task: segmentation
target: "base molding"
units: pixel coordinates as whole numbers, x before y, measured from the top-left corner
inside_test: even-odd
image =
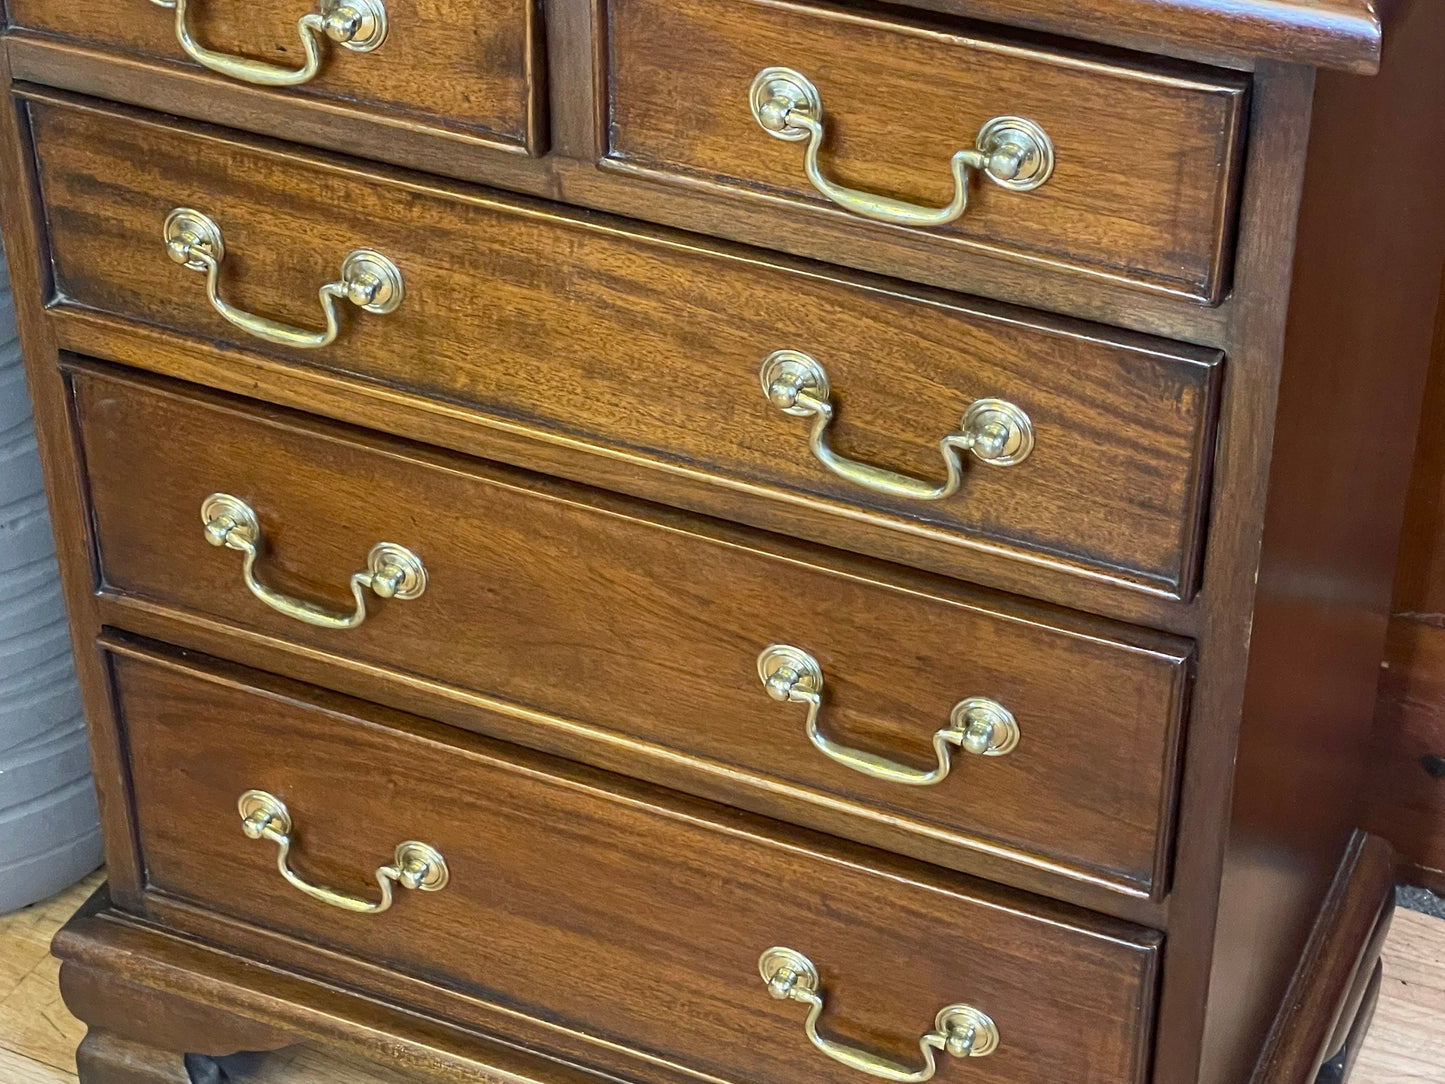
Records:
[[[1251,1084],[1344,1084],[1374,1011],[1379,985],[1380,957],[1393,913],[1397,861],[1392,847],[1380,837],[1355,832],[1315,922],[1306,947],[1251,1079]]]
[[[241,1051],[267,1051],[307,1043],[387,1066],[433,1084],[619,1084],[619,1077],[546,1056],[443,1019],[421,1015],[368,996],[262,964],[156,926],[112,908],[104,885],[56,937],[52,951],[62,960],[61,987],[68,1008],[91,1029],[77,1054],[82,1084],[193,1084],[186,1055],[219,1057]],[[1394,906],[1395,859],[1391,847],[1379,838],[1359,833],[1351,840],[1249,1084],[1345,1084],[1374,1011],[1380,984],[1380,956]]]
[[[91,1029],[77,1054],[81,1084],[193,1084],[185,1055],[221,1055],[310,1043],[390,1067],[431,1084],[619,1084],[617,1080],[400,1007],[246,959],[143,922],[112,907],[104,885],[55,937],[51,950],[61,961],[61,987],[66,1006]]]

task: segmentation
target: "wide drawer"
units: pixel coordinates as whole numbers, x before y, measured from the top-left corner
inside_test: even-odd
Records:
[[[336,663],[325,682],[390,677],[393,686],[448,690],[465,705],[482,703],[510,716],[504,736],[965,869],[997,859],[1002,880],[1021,865],[1139,895],[1165,888],[1182,712],[1192,661],[1187,643],[956,588],[952,585],[613,497],[111,370],[82,369],[72,377],[105,591]],[[247,593],[241,535],[224,535],[229,505],[203,502],[220,491],[252,509],[255,588],[353,616],[360,599],[368,616],[354,629],[322,629],[277,611]],[[385,599],[351,580],[378,542],[406,547],[427,574],[420,597]],[[774,669],[807,653],[820,672],[777,702],[760,677],[760,656],[777,644]],[[957,732],[953,720],[994,728],[989,742]],[[492,726],[468,708],[463,725]]]
[[[617,486],[685,485],[687,506],[971,579],[982,565],[1014,558],[1172,597],[1189,597],[1197,581],[1222,364],[1218,353],[875,282],[859,282],[822,269],[774,263],[762,256],[457,190],[422,187],[148,117],[64,104],[31,105],[58,294],[69,303],[290,359],[318,374],[361,378],[385,396],[575,454],[628,467]],[[317,292],[351,250],[374,249],[393,260],[403,284],[386,314],[360,311],[344,301],[338,340],[307,350],[263,340],[224,320],[207,301],[207,275],[168,260],[164,226],[177,207],[205,212],[219,229],[218,301],[320,335]],[[986,462],[964,447],[939,448],[981,431],[960,419],[977,403],[997,399],[1015,407],[1032,433],[1032,452],[1012,466]],[[807,356],[821,368],[835,420],[810,449],[820,416],[794,417],[766,395],[781,350]],[[958,464],[956,489],[945,497],[948,459]],[[820,462],[820,453],[842,458],[845,478]]]
[[[723,193],[810,229],[851,216],[862,244],[879,230],[911,230],[931,261],[964,261],[980,250],[1212,302],[1226,290],[1248,81],[1236,73],[1187,68],[1106,51],[1086,52],[1012,41],[995,28],[778,0],[608,0],[609,141],[604,166],[636,172],[666,183]],[[960,175],[956,154],[983,150]]]
[[[854,1084],[869,1077],[812,1049],[803,1029],[808,1004],[772,998],[760,972],[762,954],[778,946],[806,955],[819,972],[820,1038],[915,1071],[925,1064],[919,1041],[945,1006],[964,1005],[986,1016],[997,1033],[997,1048],[983,1056],[988,1025],[974,1016],[979,1057],[938,1056],[938,1080],[1131,1084],[1144,1078],[1159,935],[828,843],[772,824],[199,657],[121,644],[111,660],[131,773],[135,821],[148,890],[161,918],[200,922],[164,903],[172,898],[386,968],[401,979],[372,974],[382,996],[407,1000],[416,978],[467,997],[445,1008],[507,1036],[584,1057],[639,1059],[627,1079],[698,1077],[744,1083],[802,1078],[821,1084]],[[266,826],[289,836],[288,869],[297,880],[350,898],[317,899],[282,879],[276,837],[247,838],[239,811],[243,795],[254,833]],[[339,977],[346,961],[298,947],[284,962]],[[377,869],[395,863],[432,891],[412,890]],[[379,881],[389,881],[391,908],[374,914],[345,908],[383,902]],[[280,801],[289,820],[267,822]],[[395,853],[408,840],[431,849]]]
[[[82,0],[69,4],[44,0],[12,0],[7,5],[11,25],[115,53],[118,60],[143,59],[202,65],[226,81],[314,103],[326,114],[374,120],[379,143],[401,128],[431,130],[456,147],[472,142],[521,155],[546,151],[546,100],[540,3],[532,0],[316,0],[252,0]]]

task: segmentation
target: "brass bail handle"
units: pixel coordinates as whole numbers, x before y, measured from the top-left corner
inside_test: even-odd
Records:
[[[336,630],[354,629],[368,617],[366,590],[380,597],[413,601],[425,592],[428,580],[426,569],[419,558],[408,549],[394,543],[383,542],[373,546],[367,557],[367,567],[351,576],[350,587],[356,604],[352,613],[337,613],[311,602],[292,598],[262,584],[256,576],[255,566],[263,546],[259,521],[253,509],[238,497],[216,492],[205,498],[201,510],[205,538],[211,545],[239,551],[243,554],[243,582],[253,595],[272,609],[309,625]]]
[[[296,327],[238,309],[219,297],[219,273],[225,256],[225,246],[219,225],[211,217],[191,208],[175,208],[166,218],[162,232],[168,256],[176,263],[206,275],[207,298],[213,309],[232,325],[264,341],[295,348],[314,349],[332,345],[340,331],[337,303],[343,299],[368,313],[392,314],[404,300],[404,285],[400,270],[389,258],[371,249],[352,250],[342,261],[339,279],[321,286],[318,294],[325,322],[324,330],[316,331]]]
[[[791,1000],[808,1006],[804,1027],[809,1043],[827,1056],[851,1068],[875,1077],[904,1084],[920,1084],[933,1078],[937,1068],[935,1054],[941,1052],[956,1058],[989,1056],[999,1047],[1000,1036],[997,1026],[987,1014],[967,1004],[955,1004],[944,1007],[936,1016],[933,1029],[920,1036],[919,1047],[925,1064],[920,1069],[911,1069],[875,1055],[823,1037],[817,1029],[824,1006],[818,969],[805,955],[788,947],[774,947],[763,953],[759,961],[759,971],[770,996],[777,1000]]]
[[[259,790],[247,790],[238,800],[242,831],[250,840],[264,839],[278,845],[277,868],[287,882],[309,897],[341,909],[357,913],[378,914],[387,911],[393,905],[393,885],[399,884],[405,889],[431,892],[443,890],[449,880],[449,870],[441,854],[427,843],[406,840],[395,848],[393,863],[380,866],[375,872],[381,899],[373,901],[307,882],[289,867],[289,856],[294,840],[292,818],[284,803],[272,794]]]
[[[1020,742],[1021,732],[1015,716],[999,702],[986,697],[970,697],[958,702],[951,711],[948,723],[931,736],[937,765],[930,769],[918,769],[873,753],[844,746],[830,739],[820,728],[824,682],[821,666],[809,652],[787,644],[774,644],[764,649],[757,659],[757,673],[768,695],[778,702],[806,704],[807,708],[805,732],[812,745],[835,762],[870,777],[906,786],[933,786],[946,780],[953,766],[952,750],[956,748],[974,756],[997,757],[1011,753]]]
[[[946,434],[938,444],[946,472],[943,483],[934,483],[840,456],[828,446],[827,436],[835,415],[827,374],[820,363],[808,355],[794,350],[779,350],[764,359],[760,372],[763,394],[775,408],[789,415],[814,418],[808,443],[815,458],[839,477],[874,492],[910,500],[935,501],[955,495],[963,481],[963,454],[970,453],[978,462],[992,466],[1013,466],[1027,459],[1036,444],[1033,426],[1027,414],[1014,404],[993,397],[976,400],[965,409],[958,431]]]
[[[174,10],[174,33],[181,48],[191,59],[209,70],[236,80],[260,86],[283,87],[305,84],[316,77],[322,64],[321,39],[325,37],[351,51],[364,53],[377,49],[387,37],[387,14],[382,0],[320,0],[317,9],[302,15],[296,24],[304,58],[301,68],[290,69],[209,49],[196,41],[190,29],[188,15],[193,0],[151,0],[159,6]]]
[[[914,227],[938,227],[959,219],[968,208],[970,173],[978,172],[1000,187],[1019,192],[1031,191],[1046,183],[1054,170],[1054,147],[1047,133],[1035,122],[1015,116],[995,117],[982,125],[973,147],[957,151],[949,163],[955,186],[952,201],[938,209],[841,186],[823,176],[819,159],[826,132],[823,107],[818,89],[804,74],[786,67],[768,67],[756,74],[750,89],[750,104],[755,121],[770,135],[786,141],[807,141],[804,164],[806,175],[815,189],[833,203],[859,216],[886,223]]]

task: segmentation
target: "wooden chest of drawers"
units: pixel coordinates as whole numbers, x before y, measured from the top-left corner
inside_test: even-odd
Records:
[[[1357,831],[1357,796],[1408,466],[1444,259],[1445,4],[1355,0],[908,0],[454,0],[258,1],[6,0],[0,154],[3,212],[105,817],[110,885],[57,939],[66,1004],[91,1027],[79,1057],[84,1084],[183,1084],[224,1075],[231,1055],[308,1043],[363,1056],[436,1084],[763,1084],[941,1080],[1017,1084],[1336,1084],[1368,1022],[1393,873],[1388,846]]]

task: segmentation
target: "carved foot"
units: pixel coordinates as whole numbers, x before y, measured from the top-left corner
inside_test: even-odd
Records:
[[[80,1081],[84,1084],[193,1084],[185,1066],[182,1054],[150,1046],[101,1030],[91,1029],[79,1046],[76,1057]]]
[[[242,1051],[273,1051],[293,1044],[294,1037],[259,1023],[233,1015],[218,1006],[200,1003],[68,962],[62,965],[60,983],[66,1006],[90,1028],[76,1055],[81,1084],[230,1084],[226,1075],[212,1058]]]
[[[1377,961],[1372,970],[1364,993],[1343,1045],[1338,1052],[1325,1062],[1316,1079],[1315,1084],[1346,1084],[1353,1068],[1378,1001],[1382,978],[1382,963]]]

